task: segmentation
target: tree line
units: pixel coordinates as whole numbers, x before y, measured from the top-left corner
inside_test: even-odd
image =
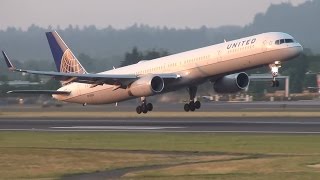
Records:
[[[107,58],[110,63],[115,63],[123,53],[130,51],[132,47],[137,46],[143,51],[154,48],[164,48],[172,53],[177,53],[192,49],[223,42],[243,37],[266,32],[285,32],[291,34],[306,48],[310,48],[315,53],[320,53],[320,23],[315,23],[314,19],[320,16],[320,1],[307,1],[298,6],[293,6],[289,3],[276,4],[269,7],[265,13],[260,13],[256,15],[251,23],[243,26],[226,26],[214,28],[204,26],[192,29],[188,28],[179,29],[167,27],[153,27],[142,24],[136,24],[124,29],[116,29],[110,26],[100,29],[92,25],[79,28],[77,25],[71,25],[64,29],[50,26],[45,28],[35,25],[31,25],[27,30],[23,30],[17,27],[11,27],[4,30],[0,30],[0,49],[8,51],[8,54],[21,61],[33,59],[40,60],[46,60],[51,59],[51,55],[45,34],[48,31],[57,30],[75,54],[85,53],[91,57],[97,59],[103,59]]]

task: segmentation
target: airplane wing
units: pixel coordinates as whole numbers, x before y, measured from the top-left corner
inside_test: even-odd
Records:
[[[64,95],[68,95],[72,92],[67,91],[63,91],[47,90],[12,90],[14,91],[9,91],[6,93],[11,94],[47,94],[51,95],[53,94]]]
[[[113,85],[127,85],[140,78],[141,77],[134,74],[94,74],[86,73],[88,74],[66,73],[60,72],[40,71],[26,70],[20,69],[16,69],[13,65],[8,57],[4,51],[2,51],[5,61],[9,69],[9,70],[24,73],[34,74],[39,75],[50,76],[56,79],[57,80],[63,81],[67,81],[67,83],[74,82],[84,83],[98,85],[106,84]],[[169,73],[165,74],[158,74],[156,75],[164,79],[176,79],[180,77],[180,75],[176,74]]]

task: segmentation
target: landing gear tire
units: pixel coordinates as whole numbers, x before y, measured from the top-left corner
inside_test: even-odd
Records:
[[[273,80],[271,86],[274,87],[279,87],[280,84],[278,80]]]
[[[148,112],[153,110],[153,106],[152,103],[147,103],[146,99],[145,97],[141,97],[141,105],[139,106],[137,106],[136,111],[138,114],[144,113],[144,114],[148,113]]]
[[[148,111],[152,111],[153,109],[153,105],[150,103],[147,104],[147,109]]]
[[[142,110],[141,106],[137,106],[136,108],[136,112],[139,114],[141,114]]]
[[[146,114],[148,112],[148,108],[146,104],[142,104],[141,107],[143,113]]]
[[[190,99],[189,97],[189,103],[185,104],[184,106],[184,110],[187,112],[191,111],[195,111],[196,109],[200,109],[201,105],[202,104],[198,101],[194,101],[196,96],[197,88],[197,86],[191,86],[187,88],[189,95]]]
[[[189,104],[190,111],[195,111],[196,108],[195,105],[194,101],[191,101]]]
[[[196,101],[194,104],[196,109],[200,109],[201,105],[200,101]]]
[[[187,112],[191,111],[190,110],[189,104],[185,104],[184,106],[184,110]]]

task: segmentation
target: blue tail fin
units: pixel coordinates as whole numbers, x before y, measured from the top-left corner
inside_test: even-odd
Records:
[[[56,31],[52,31],[54,32],[47,32],[46,34],[47,38],[52,54],[53,55],[57,70],[60,72],[69,73],[74,73],[83,74],[87,73],[86,71],[77,59],[73,54]]]

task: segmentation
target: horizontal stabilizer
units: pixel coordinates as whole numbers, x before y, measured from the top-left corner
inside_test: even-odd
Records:
[[[320,87],[307,87],[307,89],[320,89]]]
[[[6,93],[11,94],[47,94],[51,95],[53,94],[64,95],[68,95],[72,92],[67,91],[63,91],[49,90],[12,90],[14,91],[9,91]]]

